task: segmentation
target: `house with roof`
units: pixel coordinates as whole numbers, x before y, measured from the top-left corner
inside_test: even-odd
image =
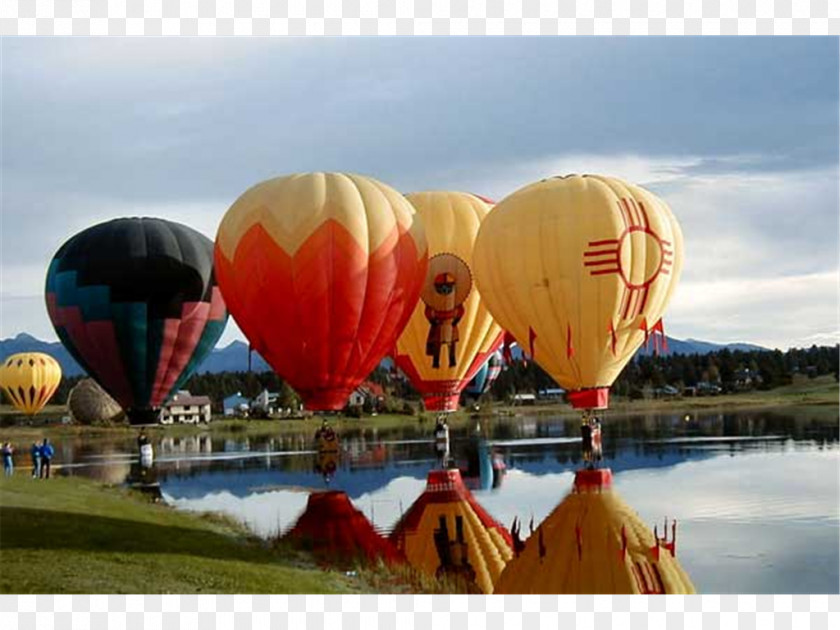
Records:
[[[362,406],[367,401],[376,408],[379,404],[384,402],[385,396],[384,388],[379,384],[369,381],[365,381],[355,389],[351,394],[348,400],[348,406]]]
[[[173,424],[177,423],[194,424],[201,422],[209,423],[212,417],[211,402],[209,396],[193,396],[188,390],[180,390],[161,407],[160,424]]]

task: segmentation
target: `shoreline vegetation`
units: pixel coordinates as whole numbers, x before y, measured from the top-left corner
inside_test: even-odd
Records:
[[[637,415],[729,412],[737,410],[783,409],[807,407],[811,413],[822,415],[837,414],[840,407],[840,387],[833,376],[822,376],[812,379],[803,377],[788,385],[764,391],[759,390],[711,396],[632,400],[614,396],[604,418],[617,418]],[[210,431],[222,433],[264,433],[269,432],[290,433],[314,430],[325,417],[335,429],[386,429],[409,424],[434,427],[434,413],[426,412],[415,416],[394,414],[366,415],[360,418],[337,415],[314,415],[308,418],[286,419],[233,419],[215,414],[210,424],[184,425],[153,425],[145,429],[153,435],[186,435]],[[104,435],[137,432],[138,428],[124,424],[114,425],[92,425],[62,424],[59,419],[68,413],[64,405],[48,406],[34,421],[22,416],[11,407],[0,405],[0,419],[5,419],[0,429],[3,439],[16,440],[45,436],[56,437],[67,435]],[[522,417],[541,417],[578,418],[579,412],[563,402],[545,404],[512,406],[498,403],[481,405],[477,411],[464,408],[447,416],[450,426],[459,427],[476,420],[515,420]],[[51,421],[39,421],[41,417]]]

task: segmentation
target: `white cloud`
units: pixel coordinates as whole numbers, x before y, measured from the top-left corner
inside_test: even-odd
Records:
[[[679,338],[690,337],[721,342],[750,342],[772,348],[805,347],[815,344],[834,344],[840,342],[838,330],[838,288],[840,276],[836,270],[811,274],[760,279],[745,277],[721,278],[705,281],[687,281],[680,286],[665,318],[669,334]]]

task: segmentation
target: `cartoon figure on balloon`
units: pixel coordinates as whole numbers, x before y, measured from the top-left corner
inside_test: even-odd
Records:
[[[424,314],[430,325],[426,343],[426,354],[432,358],[432,368],[440,368],[440,355],[445,345],[448,351],[448,367],[456,367],[457,344],[459,340],[458,325],[465,313],[464,303],[469,295],[472,285],[472,279],[468,265],[455,255],[444,253],[433,256],[430,260],[425,284],[421,293],[421,298],[425,305]]]

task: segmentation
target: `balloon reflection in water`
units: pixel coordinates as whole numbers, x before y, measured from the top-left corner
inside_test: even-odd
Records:
[[[597,470],[580,470],[576,474],[573,490],[537,528],[522,546],[518,541],[518,526],[512,526],[517,554],[507,566],[496,584],[495,593],[684,594],[695,593],[693,584],[676,559],[676,523],[671,524],[670,532],[651,531],[640,518],[612,489],[612,473],[607,469]]]
[[[459,470],[432,470],[428,476],[426,489],[398,522],[389,537],[405,555],[410,565],[426,574],[440,578],[448,578],[484,593],[492,593],[494,584],[508,561],[513,557],[511,536],[507,530],[490,516],[478,503],[464,484]]]
[[[312,551],[322,560],[332,565],[340,564],[359,559],[370,561],[381,559],[389,564],[404,562],[404,556],[389,540],[378,533],[363,513],[354,507],[346,493],[339,491],[326,491],[310,493],[306,508],[293,527],[285,534],[284,538]]]

